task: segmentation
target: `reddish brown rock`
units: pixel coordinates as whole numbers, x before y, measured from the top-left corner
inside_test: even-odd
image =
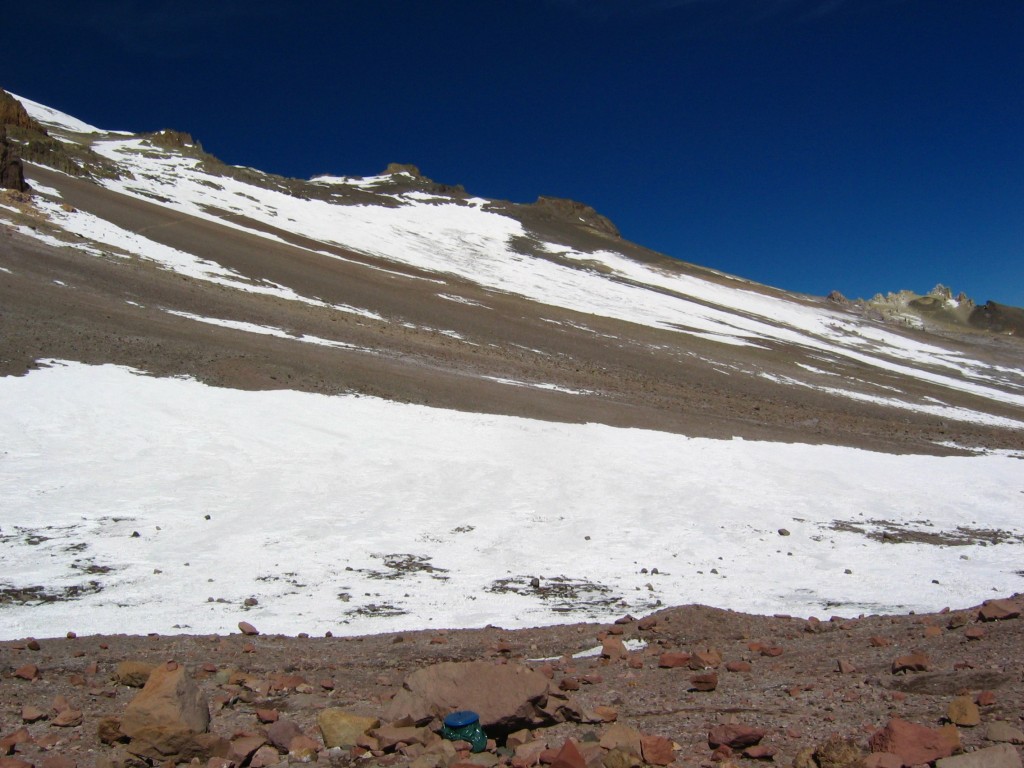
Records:
[[[267,768],[278,765],[281,761],[278,751],[274,747],[268,746],[263,746],[258,749],[251,759],[249,764],[250,768]]]
[[[933,761],[953,754],[960,746],[959,734],[955,726],[947,725],[937,729],[908,722],[898,718],[892,718],[885,727],[871,736],[869,743],[872,752],[888,752],[898,755],[906,766],[912,766]]]
[[[129,703],[121,720],[121,731],[130,738],[129,749],[132,753],[159,760],[204,756],[205,749],[194,737],[207,731],[210,720],[209,708],[206,699],[183,667],[171,662],[154,668],[141,692]]]
[[[240,621],[238,624],[238,628],[243,635],[250,636],[254,636],[259,634],[259,632],[253,625],[248,622],[244,621]]]
[[[551,768],[587,768],[586,762],[575,741],[571,739],[567,739],[558,752],[551,764]]]
[[[891,666],[891,670],[893,674],[904,672],[922,672],[927,671],[930,665],[930,660],[926,653],[918,652],[914,652],[910,654],[898,657],[894,659]]]
[[[964,631],[964,636],[969,640],[973,640],[975,641],[983,639],[985,635],[985,631],[980,627],[970,627]]]
[[[709,729],[708,740],[709,747],[713,749],[721,745],[725,745],[735,750],[741,750],[759,743],[767,733],[762,729],[740,724],[720,724]]]
[[[660,655],[658,663],[659,667],[664,668],[687,667],[691,659],[691,655],[683,652],[667,652]]]
[[[642,736],[638,730],[623,724],[616,724],[606,729],[600,739],[600,746],[608,751],[617,750],[640,757],[642,748]]]
[[[581,685],[578,679],[571,677],[564,677],[559,683],[559,689],[563,691],[576,691],[580,689]]]
[[[29,681],[35,680],[39,675],[39,668],[34,664],[26,664],[16,669],[13,673],[14,677]]]
[[[749,662],[738,660],[736,661],[731,661],[725,664],[726,670],[733,673],[748,672],[752,671],[752,666]]]
[[[145,685],[155,665],[146,662],[126,660],[117,665],[114,675],[115,680],[119,683],[126,686],[141,688]]]
[[[258,709],[255,710],[255,714],[259,722],[265,724],[275,723],[279,718],[279,714],[277,710],[273,709]]]
[[[68,708],[61,711],[51,722],[52,725],[59,727],[76,727],[82,724],[84,718],[82,712],[71,708]]]
[[[840,659],[837,663],[837,669],[840,674],[851,674],[857,672],[857,668],[850,662],[844,659]]]
[[[742,752],[743,756],[749,759],[772,760],[777,752],[776,748],[769,745],[760,744],[744,749]]]
[[[863,760],[863,764],[864,768],[903,768],[903,760],[897,755],[890,753],[878,752],[880,753],[872,753],[866,756]]]
[[[647,631],[654,629],[658,623],[658,619],[652,615],[639,620],[637,624],[638,630]]]
[[[710,692],[715,690],[718,685],[718,675],[714,672],[695,676],[690,679],[691,686],[690,690],[701,692]]]
[[[672,763],[675,759],[674,746],[671,740],[661,736],[644,734],[641,738],[641,754],[644,762],[651,765],[666,766]]]
[[[48,755],[39,764],[39,768],[77,768],[78,762],[70,757],[63,755]]]
[[[872,636],[869,640],[869,644],[873,647],[886,647],[891,646],[893,641],[889,638],[881,636]]]
[[[1015,604],[1008,600],[990,600],[985,602],[979,610],[978,615],[979,620],[984,621],[996,621],[1013,619],[1020,617],[1020,610]]]
[[[20,758],[16,757],[4,756],[6,757],[0,757],[0,768],[34,768],[33,764]]]
[[[621,636],[611,635],[603,640],[602,647],[601,656],[614,662],[625,658],[629,655]]]
[[[406,678],[402,688],[391,701],[384,715],[385,721],[394,722],[408,716],[412,722],[424,723],[436,717],[441,718],[455,710],[467,709],[476,712],[484,729],[493,728],[498,731],[512,731],[549,722],[552,717],[543,708],[547,703],[550,682],[544,675],[519,664],[495,664],[484,661],[469,662],[446,662],[419,669]]]
[[[975,698],[976,703],[980,706],[993,706],[996,702],[996,697],[993,691],[989,690],[983,690]]]
[[[0,755],[9,754],[18,744],[32,743],[32,737],[27,728],[21,728],[0,739]]]
[[[238,737],[231,740],[229,751],[226,757],[238,765],[242,765],[254,755],[256,751],[268,742],[265,738],[257,734],[246,734]]]
[[[722,654],[715,649],[709,648],[695,650],[689,663],[690,668],[695,671],[710,668],[718,668],[722,662]]]
[[[762,656],[769,657],[777,657],[783,655],[784,649],[780,646],[762,646],[759,652]]]
[[[128,737],[121,731],[121,727],[120,719],[115,717],[104,717],[99,722],[97,726],[97,734],[101,743],[109,745],[118,742],[128,741]]]
[[[285,719],[280,719],[269,725],[266,731],[267,740],[275,747],[283,752],[287,752],[292,739],[302,734],[302,730],[295,722]]]
[[[37,707],[31,706],[26,706],[22,708],[21,716],[23,723],[34,723],[47,717],[47,713]]]

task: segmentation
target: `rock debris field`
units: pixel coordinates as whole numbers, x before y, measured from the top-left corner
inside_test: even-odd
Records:
[[[840,768],[936,765],[940,768],[1021,766],[1024,706],[1024,596],[1017,595],[972,608],[919,615],[803,618],[757,616],[699,606],[668,609],[643,617],[624,616],[615,622],[514,630],[496,628],[339,637],[265,635],[245,620],[233,634],[201,636],[90,636],[16,640],[0,643],[0,768],[91,766],[201,765],[216,768],[316,763],[335,766],[630,768],[641,766],[727,766],[770,764],[808,768]],[[466,708],[478,713],[489,742],[480,753],[438,735],[445,714]]]

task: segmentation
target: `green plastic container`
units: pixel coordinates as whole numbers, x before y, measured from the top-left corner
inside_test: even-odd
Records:
[[[485,751],[487,743],[487,737],[480,724],[479,717],[475,712],[465,710],[451,713],[445,717],[441,733],[443,738],[454,741],[462,740],[468,742],[471,746],[471,751],[475,753]]]

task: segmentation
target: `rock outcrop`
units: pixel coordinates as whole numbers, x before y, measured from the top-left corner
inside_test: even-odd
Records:
[[[27,113],[22,103],[5,91],[0,90],[0,125],[16,127],[36,131],[45,134],[45,129]]]
[[[599,213],[592,207],[583,203],[568,199],[544,196],[539,196],[534,206],[559,218],[577,224],[581,224],[600,233],[617,238],[621,237],[619,230],[609,219]]]
[[[28,190],[28,186],[24,178],[24,173],[21,159],[13,153],[7,139],[6,126],[0,124],[0,188],[24,192]]]

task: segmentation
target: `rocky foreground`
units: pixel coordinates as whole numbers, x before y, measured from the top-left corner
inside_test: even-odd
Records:
[[[264,636],[243,620],[239,634],[228,636],[101,636],[12,641],[0,644],[0,768],[171,765],[268,766],[304,763],[432,768],[551,765],[555,768],[754,765],[761,761],[800,768],[893,767],[932,764],[944,768],[1021,766],[1024,710],[1024,594],[971,608],[923,615],[809,619],[755,616],[697,606],[669,609],[639,620],[627,616],[610,625],[580,625],[509,631],[495,627],[342,638]],[[477,712],[490,740],[485,751],[471,752],[467,743],[443,740],[437,733],[445,713],[466,708]]]

